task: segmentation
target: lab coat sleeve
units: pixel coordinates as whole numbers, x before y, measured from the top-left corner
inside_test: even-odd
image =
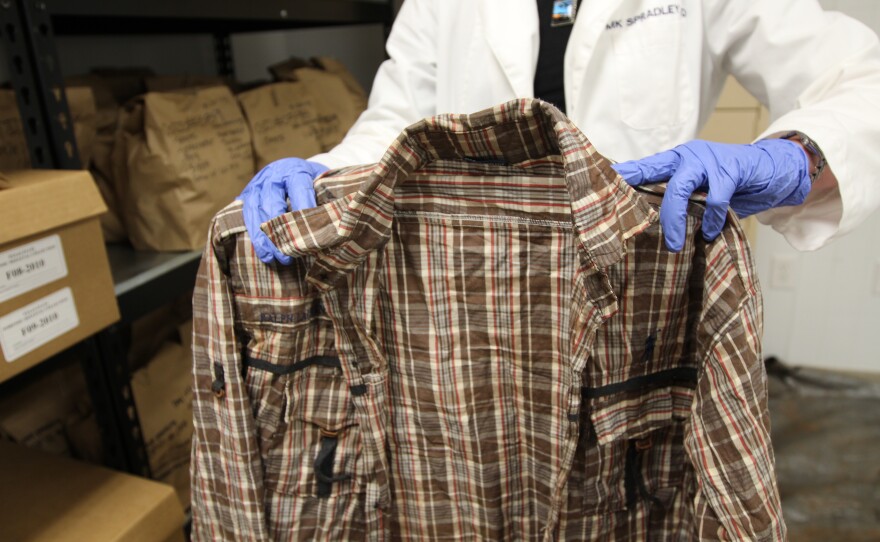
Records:
[[[790,244],[800,250],[815,250],[855,228],[880,206],[880,183],[877,178],[880,167],[880,58],[880,44],[875,33],[859,22],[839,13],[823,11],[816,0],[711,0],[704,11],[707,41],[714,61],[734,75],[740,83],[769,108],[771,124],[762,137],[798,129],[818,142],[838,182],[817,182],[803,206],[774,208],[757,217],[784,235]]]
[[[436,22],[433,0],[408,0],[402,4],[385,47],[389,57],[380,67],[374,81],[368,106],[340,144],[328,152],[309,158],[332,168],[378,162],[388,147],[404,128],[417,121],[436,114]]]

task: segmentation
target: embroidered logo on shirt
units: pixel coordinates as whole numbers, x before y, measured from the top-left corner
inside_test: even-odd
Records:
[[[299,323],[313,319],[323,314],[323,305],[320,299],[315,299],[310,308],[298,311],[274,313],[264,312],[260,313],[260,323],[291,324]]]

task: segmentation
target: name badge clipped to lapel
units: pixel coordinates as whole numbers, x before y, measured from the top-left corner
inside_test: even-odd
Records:
[[[577,9],[577,0],[554,0],[551,21],[551,27],[556,27],[572,25],[574,23]]]

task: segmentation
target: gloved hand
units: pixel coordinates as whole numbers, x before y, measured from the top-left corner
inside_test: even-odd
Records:
[[[257,173],[237,198],[243,202],[243,217],[256,253],[260,260],[267,264],[275,260],[284,265],[289,265],[292,261],[291,257],[280,252],[260,229],[261,224],[288,211],[287,199],[289,198],[291,212],[316,206],[316,202],[313,180],[329,168],[321,164],[297,158],[285,158],[270,163]]]
[[[809,172],[811,164],[805,151],[798,143],[783,139],[766,139],[747,145],[724,144],[695,140],[643,159],[614,164],[613,168],[632,186],[669,180],[660,211],[660,220],[667,248],[676,253],[683,248],[686,229],[688,199],[695,190],[708,191],[707,206],[703,216],[702,233],[706,240],[715,240],[724,225],[728,206],[742,218],[774,207],[802,204],[811,188]]]

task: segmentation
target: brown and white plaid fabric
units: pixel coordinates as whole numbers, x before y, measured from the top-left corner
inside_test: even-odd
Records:
[[[474,115],[444,115],[422,121],[403,132],[379,164],[335,171],[316,183],[320,207],[281,216],[263,226],[275,245],[298,259],[289,267],[262,265],[254,255],[237,202],[216,215],[195,292],[194,364],[193,539],[203,540],[784,540],[785,536],[771,450],[765,376],[761,356],[761,299],[747,242],[733,215],[717,241],[705,242],[699,234],[703,206],[696,200],[689,210],[687,243],[679,254],[665,250],[656,215],[663,189],[658,185],[638,192],[626,185],[561,112],[541,101],[514,101]]]

